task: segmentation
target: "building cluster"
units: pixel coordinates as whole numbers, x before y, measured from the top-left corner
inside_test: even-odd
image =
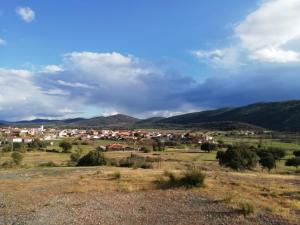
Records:
[[[45,128],[42,126],[38,128],[28,128],[8,127],[4,127],[0,128],[0,134],[1,142],[25,143],[29,143],[36,139],[48,141],[59,140],[66,138],[77,138],[81,140],[111,140],[118,141],[122,140],[135,142],[137,141],[151,144],[153,140],[158,140],[161,142],[174,142],[179,141],[182,143],[195,143],[212,142],[214,141],[213,137],[206,134],[195,134],[175,132],[159,131],[147,131],[125,130],[109,130],[87,129],[64,129],[49,127],[50,128]],[[110,146],[113,148],[117,148],[120,146]]]

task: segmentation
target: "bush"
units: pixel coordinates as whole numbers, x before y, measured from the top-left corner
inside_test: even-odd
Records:
[[[10,145],[4,145],[2,148],[3,153],[4,152],[8,152],[12,151],[12,146]]]
[[[296,157],[300,157],[300,150],[297,150],[293,152],[293,155]]]
[[[244,202],[240,203],[240,210],[241,212],[244,216],[245,218],[248,214],[249,215],[254,213],[254,205],[251,203],[247,202]]]
[[[52,161],[50,161],[48,162],[39,164],[40,167],[57,167],[58,165]]]
[[[284,149],[271,147],[270,148],[264,149],[260,149],[256,150],[257,155],[261,158],[265,157],[265,155],[272,154],[275,160],[279,160],[285,157],[286,153],[286,151]]]
[[[285,165],[288,166],[295,166],[297,169],[299,165],[300,167],[300,157],[293,157],[295,158],[291,158],[286,161]]]
[[[78,152],[74,152],[76,153],[72,153],[70,156],[70,161],[76,163],[78,162],[81,157],[81,154]]]
[[[274,157],[271,153],[269,153],[264,155],[260,158],[259,162],[262,167],[262,168],[266,168],[270,171],[271,169],[276,168],[276,161]]]
[[[173,188],[183,187],[187,188],[198,187],[202,187],[204,186],[205,174],[204,174],[199,170],[193,169],[188,171],[187,171],[181,176],[177,177],[174,173],[168,172],[164,172],[164,177],[160,179],[156,182],[159,187],[164,189]]]
[[[247,148],[249,147],[245,145],[236,145],[230,147],[224,152],[219,151],[217,154],[218,159],[221,166],[229,167],[235,170],[239,170],[252,169],[256,167],[258,159],[258,157],[255,152]]]
[[[103,153],[96,150],[92,150],[94,151],[91,151],[82,157],[78,160],[77,166],[99,166],[104,165],[106,164],[106,160]]]
[[[141,147],[140,151],[142,151],[144,153],[150,153],[151,151],[152,150],[148,148],[143,146],[144,147]]]
[[[205,173],[204,175],[201,171],[194,169],[193,170],[187,171],[184,175],[180,180],[181,185],[189,188],[192,187],[200,187],[204,185]]]
[[[31,142],[27,144],[29,148],[34,149],[40,149],[45,148],[51,144],[47,141],[42,141],[38,139],[36,139]]]
[[[60,141],[59,147],[61,147],[64,153],[70,153],[72,148],[72,144],[66,141],[62,141],[61,143]]]
[[[23,159],[23,155],[21,153],[17,152],[13,152],[11,155],[13,161],[16,165],[20,165]]]
[[[149,157],[143,157],[132,154],[132,155],[126,158],[121,159],[119,162],[119,166],[122,167],[126,167],[139,168],[148,169],[153,168],[152,164],[150,163],[155,161],[157,160]]]
[[[201,145],[201,150],[208,152],[210,152],[217,149],[217,145],[213,143],[206,142]]]
[[[121,174],[118,170],[116,173],[115,171],[112,175],[113,179],[119,180],[120,178],[121,180]]]

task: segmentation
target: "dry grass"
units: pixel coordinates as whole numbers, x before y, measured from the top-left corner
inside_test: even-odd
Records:
[[[207,176],[205,183],[207,187],[193,189],[192,191],[206,197],[232,205],[238,209],[242,202],[252,202],[256,212],[268,212],[288,219],[295,223],[299,222],[300,202],[300,190],[299,192],[300,181],[299,176],[293,175],[284,175],[263,173],[259,171],[239,173],[225,170],[219,167],[217,163],[214,159],[214,153],[187,153],[183,151],[175,151],[173,150],[161,153],[138,153],[139,155],[160,158],[162,162],[157,162],[153,163],[154,169],[137,169],[112,167],[74,168],[65,167],[55,168],[43,168],[0,170],[0,177],[1,181],[0,188],[1,197],[12,203],[20,206],[16,209],[16,213],[21,213],[25,210],[35,210],[34,208],[26,209],[28,201],[37,204],[37,207],[42,204],[47,204],[48,199],[58,194],[97,192],[131,192],[143,190],[152,190],[156,188],[155,181],[163,174],[165,170],[171,171],[175,174],[180,174],[192,164],[203,170]],[[55,164],[65,165],[69,159],[69,154],[38,152],[30,152],[25,154],[24,163],[33,166],[45,162],[53,161]],[[129,156],[130,152],[110,152],[105,154],[109,158],[119,159]],[[119,172],[121,175],[121,179],[112,179],[113,174]],[[0,209],[0,213],[8,213],[5,208]],[[5,155],[0,161],[6,161],[9,157]]]

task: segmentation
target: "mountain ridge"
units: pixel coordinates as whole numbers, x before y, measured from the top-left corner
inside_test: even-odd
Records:
[[[260,102],[238,107],[229,107],[190,113],[164,118],[166,117],[153,117],[145,119],[141,119],[122,114],[118,114],[110,116],[100,116],[87,119],[85,118],[73,118],[61,120],[46,120],[40,119],[9,122],[1,120],[1,125],[43,125],[82,127],[120,128],[128,129],[139,128],[154,128],[183,127],[191,127],[221,129],[225,127],[239,128],[263,128],[272,130],[300,132],[300,100],[289,100],[291,101],[271,102]]]

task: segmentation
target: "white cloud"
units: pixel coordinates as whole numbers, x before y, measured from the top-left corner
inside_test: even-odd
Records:
[[[32,22],[35,18],[35,12],[29,7],[19,7],[16,9],[16,13],[20,16],[22,20],[28,23]]]
[[[229,47],[221,49],[208,50],[208,51],[201,50],[193,51],[192,54],[197,57],[200,61],[202,63],[203,63],[207,64],[216,68],[229,69],[237,68],[238,67],[242,65],[242,63],[240,63],[240,53],[241,53],[239,48],[232,46],[234,47]]]
[[[238,24],[234,30],[235,34],[240,40],[243,47],[249,50],[250,58],[261,61],[283,63],[300,61],[299,54],[298,52],[292,49],[288,49],[287,46],[289,42],[296,40],[300,38],[300,0],[269,0],[267,1],[263,1],[259,8],[247,16],[245,20]],[[300,42],[298,42],[298,43],[300,47]]]
[[[44,66],[41,71],[42,73],[53,74],[61,72],[63,72],[63,70],[62,66],[58,65],[46,65],[48,66]]]
[[[62,80],[57,80],[57,83],[63,86],[71,87],[76,88],[94,88],[90,86],[82,83],[76,82],[74,83],[70,82],[66,82]]]
[[[208,63],[215,67],[226,69],[235,69],[243,65],[251,62],[272,63],[280,63],[282,64],[300,62],[300,6],[300,0],[263,0],[256,10],[251,13],[242,21],[237,24],[233,31],[235,39],[234,40],[235,44],[231,44],[231,46],[213,50],[200,50],[194,51],[194,55],[203,63]]]
[[[1,38],[0,39],[0,46],[6,45],[7,44],[6,40],[5,40]]]
[[[279,48],[265,48],[254,51],[255,52],[251,53],[250,58],[256,60],[267,62],[282,63],[295,62],[299,62],[300,60],[300,53],[298,52],[293,51],[289,50],[283,50]]]

